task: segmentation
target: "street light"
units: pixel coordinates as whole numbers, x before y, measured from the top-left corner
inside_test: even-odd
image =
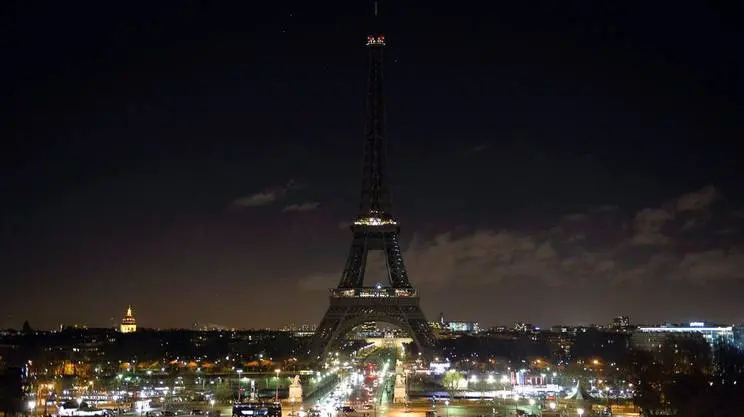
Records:
[[[279,384],[279,377],[281,370],[279,369],[275,369],[276,377],[275,396],[275,402],[279,402],[278,392]]]
[[[449,400],[445,400],[446,412],[446,417],[448,417],[449,412],[449,408],[448,408],[450,403]]]
[[[578,416],[581,417],[584,413],[584,409],[582,408],[577,408],[577,410],[576,411]]]
[[[550,402],[549,405],[549,409],[550,407],[551,411],[555,411],[555,410],[557,406],[555,402]]]

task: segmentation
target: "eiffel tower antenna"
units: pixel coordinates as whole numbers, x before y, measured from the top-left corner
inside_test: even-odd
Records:
[[[418,347],[419,352],[429,354],[435,349],[436,341],[419,304],[418,291],[410,284],[399,242],[399,225],[391,212],[391,202],[386,170],[385,115],[383,81],[383,52],[386,42],[383,33],[368,34],[366,45],[369,53],[369,75],[366,105],[367,114],[364,148],[364,164],[359,211],[351,227],[353,237],[345,266],[338,286],[330,291],[330,306],[315,333],[310,349],[310,358],[314,360],[322,358],[354,327],[366,322],[382,322],[394,325],[409,333]],[[387,285],[364,286],[364,280],[367,260],[369,251],[381,251],[386,258]],[[374,1],[374,13],[376,17],[378,10],[376,1]]]

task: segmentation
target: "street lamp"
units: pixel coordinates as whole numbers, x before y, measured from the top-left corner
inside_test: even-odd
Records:
[[[212,410],[213,410],[215,402],[214,398],[213,400],[212,398],[210,401],[210,406]]]
[[[275,396],[275,402],[279,402],[278,392],[279,384],[279,377],[281,370],[279,369],[275,369],[276,377]]]
[[[555,411],[555,410],[557,406],[555,402],[550,402],[549,405],[549,409],[550,407],[551,411]]]
[[[584,412],[584,409],[582,408],[577,408],[576,412],[579,417],[583,416]]]
[[[448,417],[449,411],[449,402],[450,404],[449,400],[445,400],[446,412],[446,417]]]

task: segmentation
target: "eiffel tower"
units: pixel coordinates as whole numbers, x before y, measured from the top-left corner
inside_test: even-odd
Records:
[[[359,213],[351,227],[353,236],[345,267],[337,288],[330,290],[330,305],[315,333],[310,348],[310,358],[314,360],[325,358],[328,353],[343,336],[354,327],[369,321],[389,323],[409,333],[422,353],[429,353],[435,348],[436,340],[420,307],[417,290],[410,284],[399,244],[400,226],[391,213],[390,195],[386,175],[385,119],[383,93],[383,51],[385,44],[384,34],[376,34],[367,36],[367,45],[369,52],[369,75],[367,99],[367,118],[363,178]],[[365,269],[369,251],[383,251],[385,256],[388,285],[364,286]],[[378,6],[375,2],[375,16]]]

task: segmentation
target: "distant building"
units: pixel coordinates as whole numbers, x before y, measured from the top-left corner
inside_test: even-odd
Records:
[[[513,331],[522,333],[531,332],[532,332],[540,329],[534,325],[530,323],[519,322],[515,322],[513,329]]]
[[[451,321],[447,323],[447,327],[451,332],[456,333],[479,333],[480,331],[479,323],[474,321]]]
[[[628,330],[631,326],[630,320],[629,316],[618,316],[613,319],[612,327],[616,330],[620,331],[624,331]]]
[[[0,371],[0,408],[6,416],[19,415],[28,415],[28,410],[24,405],[23,399],[29,388],[27,384],[27,371],[22,368],[14,367],[10,367]]]
[[[131,333],[136,332],[137,328],[136,321],[131,306],[128,306],[126,313],[124,317],[121,322],[119,329],[121,333]]]
[[[430,323],[430,325],[434,330],[438,330],[439,333],[448,333],[455,334],[470,333],[474,334],[480,332],[479,322],[473,321],[446,321],[443,313],[440,313],[439,318],[437,322]]]
[[[740,325],[736,325],[738,326],[734,326],[733,330],[734,336],[734,343],[740,350],[744,350],[744,326]]]
[[[316,329],[315,325],[308,324],[304,324],[299,326],[293,324],[289,324],[291,325],[279,327],[279,331],[291,333],[294,337],[309,337],[314,335]]]
[[[358,329],[360,337],[361,338],[379,337],[383,333],[379,327],[376,322],[366,322],[361,324]]]
[[[652,327],[638,327],[632,337],[632,345],[637,348],[651,351],[659,349],[667,337],[671,335],[683,336],[686,334],[695,336],[700,335],[712,346],[718,343],[734,344],[734,335],[733,326],[723,326],[699,322],[692,322],[688,324],[670,324]]]

